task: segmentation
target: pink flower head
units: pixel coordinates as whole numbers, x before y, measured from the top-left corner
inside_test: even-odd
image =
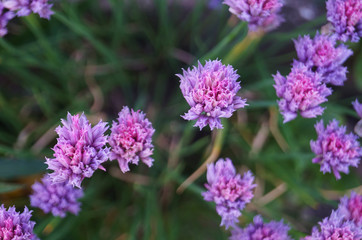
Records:
[[[331,216],[322,220],[324,221],[319,222],[320,230],[316,227],[313,228],[311,236],[307,236],[302,240],[361,240],[362,236],[362,230],[361,226],[356,225],[350,221],[346,221],[339,211],[332,211]]]
[[[81,189],[81,183],[84,178],[90,178],[98,168],[105,169],[100,165],[108,160],[109,149],[105,147],[107,142],[107,138],[104,133],[108,128],[107,123],[100,121],[96,126],[92,127],[84,114],[72,116],[69,112],[66,120],[62,119],[61,121],[63,125],[56,128],[56,132],[58,133],[57,143],[54,147],[54,158],[46,158],[46,164],[48,164],[48,169],[53,170],[49,175],[51,179],[54,183],[59,183],[66,182]]]
[[[324,108],[318,105],[327,101],[327,98],[333,91],[323,83],[321,75],[318,73],[313,72],[304,64],[295,62],[290,74],[286,77],[284,77],[278,72],[274,77],[276,93],[279,98],[278,104],[285,123],[296,118],[298,113],[298,111],[303,118],[314,118],[319,115],[322,115]]]
[[[347,68],[341,65],[354,53],[343,44],[341,44],[336,48],[336,38],[324,35],[321,35],[317,32],[316,36],[312,40],[308,35],[301,37],[294,41],[296,50],[298,55],[298,61],[303,63],[310,68],[316,68],[316,71],[322,75],[323,82],[328,83],[335,85],[343,85],[343,83],[346,79]]]
[[[144,113],[139,110],[135,112],[134,110],[124,106],[116,122],[113,122],[109,143],[111,147],[110,160],[117,159],[122,172],[130,171],[129,166],[130,163],[138,165],[139,159],[149,167],[151,167],[154,160],[151,157],[153,151],[152,136],[155,131],[150,121],[146,118]]]
[[[353,42],[358,42],[362,34],[362,0],[329,0],[326,2],[327,12],[327,19],[333,26],[335,35],[337,36],[339,40],[345,42],[349,40]]]
[[[224,66],[219,60],[208,60],[203,67],[200,62],[193,69],[183,70],[183,75],[177,74],[180,79],[180,88],[188,104],[190,105],[191,109],[182,117],[187,120],[198,120],[194,126],[198,126],[200,130],[207,125],[209,125],[211,130],[215,128],[222,128],[221,122],[220,118],[229,118],[236,109],[242,108],[246,105],[246,100],[236,95],[240,88],[240,84],[237,80],[239,76],[231,65]]]
[[[229,240],[291,240],[291,236],[288,236],[288,232],[291,228],[287,225],[283,224],[283,221],[278,222],[272,221],[268,223],[264,223],[262,218],[259,214],[253,218],[253,223],[249,224],[245,229],[242,229],[237,227],[232,230],[232,235]]]
[[[216,202],[216,211],[222,218],[220,226],[224,226],[228,229],[230,226],[234,226],[238,221],[238,217],[241,216],[241,210],[243,210],[246,204],[250,202],[253,197],[253,190],[256,186],[253,182],[254,178],[251,172],[249,171],[242,177],[237,173],[230,159],[226,158],[226,160],[220,159],[214,164],[209,164],[207,167],[207,179],[208,183],[204,185],[208,191],[202,193],[204,200]]]
[[[7,209],[2,204],[0,207],[0,239],[5,240],[36,240],[37,238],[33,231],[35,223],[34,221],[30,221],[32,211],[29,211],[26,205],[22,213],[16,211],[14,206]]]
[[[83,190],[74,187],[65,182],[61,183],[53,183],[47,174],[43,178],[41,182],[35,182],[32,186],[33,192],[30,196],[31,206],[40,208],[46,213],[50,212],[55,216],[65,217],[67,212],[77,215],[80,210],[80,202],[77,200],[83,196]]]
[[[261,27],[265,31],[269,31],[279,26],[283,19],[283,18],[279,16],[279,11],[283,5],[281,0],[224,0],[223,3],[229,6],[229,11],[240,19],[249,23],[249,30],[254,31]]]
[[[312,150],[317,156],[313,159],[313,163],[317,163],[321,165],[320,170],[324,173],[329,172],[333,172],[337,180],[341,178],[339,171],[348,174],[349,172],[349,166],[356,167],[358,166],[362,154],[362,150],[358,141],[358,137],[352,133],[346,135],[346,127],[344,126],[339,127],[338,121],[334,119],[324,129],[323,119],[315,125],[318,136],[316,141],[311,140],[310,144]]]
[[[340,200],[340,205],[339,203],[338,209],[345,219],[349,221],[353,221],[357,226],[362,226],[362,195],[355,193],[357,192],[352,192],[350,196],[351,197],[345,196]]]

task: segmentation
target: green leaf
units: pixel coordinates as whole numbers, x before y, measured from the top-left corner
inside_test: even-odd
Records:
[[[11,192],[12,192],[16,190],[20,189],[24,186],[22,184],[8,183],[0,182],[0,194]]]

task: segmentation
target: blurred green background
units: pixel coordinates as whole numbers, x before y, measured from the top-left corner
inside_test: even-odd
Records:
[[[121,174],[117,162],[106,162],[107,172],[97,171],[93,177],[84,181],[85,196],[82,200],[82,210],[78,217],[70,215],[63,219],[46,215],[39,209],[34,209],[33,218],[36,222],[35,231],[41,239],[116,239],[158,239],[162,240],[205,239],[227,239],[230,233],[219,227],[220,219],[215,210],[215,205],[204,201],[201,196],[206,179],[204,173],[180,194],[175,190],[203,163],[212,150],[216,134],[207,128],[201,131],[179,117],[189,109],[179,89],[179,79],[174,75],[201,60],[218,58],[238,69],[242,86],[241,95],[248,99],[249,106],[236,112],[233,117],[223,122],[225,128],[218,143],[221,147],[219,157],[230,157],[241,172],[250,169],[256,176],[258,186],[252,203],[248,205],[240,220],[241,227],[250,222],[255,214],[262,214],[266,221],[284,219],[292,226],[291,236],[298,238],[310,232],[311,228],[337,206],[339,198],[352,189],[361,191],[361,168],[353,169],[338,182],[331,174],[324,175],[319,172],[319,165],[313,164],[309,141],[317,137],[313,126],[317,120],[299,118],[284,125],[277,107],[272,75],[278,70],[284,75],[289,73],[291,61],[296,56],[291,39],[303,34],[313,34],[326,22],[324,1],[287,1],[283,11],[286,22],[276,31],[260,36],[247,36],[247,26],[230,15],[226,6],[214,9],[209,7],[207,1],[134,0],[89,0],[79,1],[61,0],[53,5],[54,14],[49,22],[34,15],[10,21],[8,34],[0,40],[0,201],[7,206],[15,204],[19,210],[29,203],[30,186],[45,173],[44,156],[50,157],[56,140],[55,128],[67,114],[85,112],[91,122],[112,121],[124,105],[145,111],[156,130],[153,140],[155,146],[153,167],[149,169],[143,165],[133,166],[130,174]],[[335,117],[347,126],[351,132],[358,119],[350,103],[362,93],[362,53],[360,44],[348,44],[355,54],[346,62],[349,72],[345,86],[334,88],[323,117],[325,122]]]

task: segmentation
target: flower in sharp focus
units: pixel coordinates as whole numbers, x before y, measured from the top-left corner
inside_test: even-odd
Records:
[[[98,168],[105,169],[100,165],[108,160],[109,149],[105,147],[107,142],[107,138],[104,133],[108,128],[107,123],[101,121],[93,127],[91,125],[84,114],[72,116],[69,112],[66,120],[62,119],[61,121],[63,125],[56,128],[56,132],[58,133],[57,143],[54,147],[54,158],[46,158],[46,164],[48,165],[48,169],[53,170],[49,175],[53,182],[56,183],[67,182],[74,186],[80,188],[84,178],[90,178]]]
[[[340,203],[338,207],[338,211],[343,215],[346,220],[352,221],[358,226],[362,226],[362,195],[359,194],[355,192],[352,192],[350,196],[351,197],[345,196],[341,198]]]
[[[316,68],[316,71],[322,75],[323,82],[328,83],[335,85],[342,85],[346,79],[347,68],[341,65],[354,53],[343,44],[341,44],[336,48],[336,38],[332,36],[322,35],[317,32],[316,36],[312,40],[308,35],[301,37],[294,41],[296,50],[298,55],[298,61],[303,63],[310,68]]]
[[[332,211],[331,216],[326,218],[319,222],[320,230],[316,227],[313,228],[311,235],[304,238],[303,240],[361,240],[362,236],[362,227],[358,226],[351,221],[346,221],[343,216],[339,211]]]
[[[180,79],[180,88],[187,102],[191,108],[186,114],[181,117],[187,120],[198,120],[194,126],[198,126],[200,130],[208,124],[212,131],[215,128],[222,128],[221,122],[221,118],[227,118],[231,117],[234,111],[247,105],[246,100],[236,95],[240,88],[240,84],[237,80],[239,76],[231,65],[224,66],[219,60],[208,60],[203,67],[200,62],[193,69],[183,70],[183,75],[177,74]]]
[[[30,221],[32,211],[29,211],[27,207],[25,207],[22,213],[16,211],[14,206],[7,209],[2,204],[0,207],[0,239],[9,240],[33,240],[37,239],[36,235],[33,232],[33,230],[35,223],[34,221]]]
[[[279,26],[283,19],[279,14],[280,9],[283,5],[281,0],[224,0],[223,3],[229,6],[229,11],[237,16],[240,20],[245,21],[249,23],[249,29],[254,32],[260,28],[265,31],[269,31]]]
[[[214,164],[209,164],[207,167],[207,182],[205,185],[207,191],[202,193],[204,200],[216,202],[216,211],[222,218],[220,226],[224,226],[228,229],[230,226],[234,226],[238,221],[238,217],[242,216],[240,211],[244,209],[245,205],[250,202],[253,197],[253,189],[257,186],[253,183],[254,177],[250,171],[246,172],[242,178],[240,174],[236,174],[236,171],[230,159],[226,158],[226,160],[220,159]]]
[[[35,182],[32,186],[33,193],[30,196],[31,206],[40,208],[46,213],[50,212],[55,216],[65,217],[67,212],[77,215],[80,210],[81,203],[77,200],[83,196],[83,192],[82,189],[77,189],[65,182],[61,183],[53,183],[47,174],[42,178],[41,182]]]
[[[122,172],[130,171],[129,166],[130,163],[138,165],[139,159],[149,167],[151,167],[154,160],[151,156],[153,152],[152,136],[155,131],[150,121],[146,118],[144,113],[139,110],[135,112],[132,108],[131,111],[128,107],[124,107],[120,113],[117,122],[113,122],[109,143],[111,147],[110,160],[117,160]]]
[[[340,172],[347,174],[349,173],[349,166],[357,167],[360,161],[362,154],[362,150],[358,141],[358,137],[352,133],[346,134],[346,127],[344,126],[339,127],[338,121],[334,119],[325,128],[322,120],[315,125],[318,136],[316,141],[311,140],[310,144],[312,150],[317,156],[313,159],[313,163],[317,163],[321,165],[320,170],[324,173],[329,172],[333,172],[337,180],[341,178]]]
[[[262,240],[266,239],[271,240],[289,240],[292,238],[288,234],[290,227],[284,224],[282,220],[280,222],[272,221],[268,223],[264,223],[262,217],[258,215],[254,217],[253,222],[243,229],[237,227],[231,231],[232,233],[230,240]]]
[[[345,42],[349,40],[353,42],[358,42],[362,34],[362,0],[329,0],[326,2],[327,12],[327,20],[331,23],[333,27],[333,31],[338,38],[338,40]]]
[[[304,64],[295,62],[290,74],[286,77],[282,76],[279,72],[273,76],[275,83],[274,87],[277,95],[280,99],[278,103],[280,111],[284,118],[284,123],[292,120],[296,118],[298,113],[298,111],[303,118],[314,118],[319,115],[322,115],[324,108],[320,106],[320,104],[327,101],[327,98],[333,91],[322,82],[322,77],[319,73],[313,72]]]

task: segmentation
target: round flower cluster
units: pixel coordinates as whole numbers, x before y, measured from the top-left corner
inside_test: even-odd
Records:
[[[132,163],[137,165],[140,160],[148,166],[152,167],[153,160],[150,156],[152,155],[153,151],[152,136],[155,131],[150,121],[145,116],[145,114],[140,111],[135,111],[125,106],[120,113],[117,122],[113,122],[109,143],[111,147],[110,156],[110,160],[117,160],[123,173],[129,171],[129,164]]]
[[[42,178],[41,182],[35,182],[32,186],[33,192],[30,198],[31,206],[40,208],[46,213],[50,212],[55,216],[65,217],[68,211],[76,215],[77,215],[80,210],[80,202],[77,200],[83,196],[83,190],[75,188],[67,183],[53,183],[47,174],[46,176]]]
[[[195,126],[197,126],[201,129],[207,125],[208,125],[212,131],[215,128],[222,128],[221,122],[221,118],[229,118],[236,109],[242,108],[246,105],[246,100],[236,95],[240,88],[240,83],[236,80],[240,77],[230,65],[225,66],[218,60],[208,60],[203,67],[200,62],[193,69],[183,70],[183,75],[177,74],[180,79],[180,88],[187,102],[191,108],[183,117],[186,120],[197,120]]]
[[[238,222],[238,217],[241,216],[241,210],[243,210],[246,204],[250,202],[253,197],[253,190],[256,186],[253,182],[254,178],[251,172],[249,171],[242,177],[237,173],[230,159],[226,158],[226,160],[220,159],[214,164],[209,164],[207,167],[207,179],[208,183],[204,185],[208,191],[203,193],[202,194],[206,201],[212,201],[216,203],[216,212],[222,217],[221,226],[225,226],[227,229],[231,226]]]
[[[362,226],[362,195],[355,193],[357,192],[352,192],[350,196],[351,197],[345,196],[340,200],[340,203],[338,207],[338,211],[342,214],[345,220],[352,221],[358,226]]]

